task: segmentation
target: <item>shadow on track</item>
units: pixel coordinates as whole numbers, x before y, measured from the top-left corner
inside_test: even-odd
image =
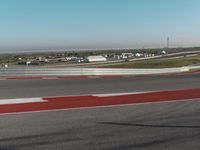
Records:
[[[143,127],[158,128],[181,128],[196,129],[200,129],[200,126],[193,126],[179,125],[160,125],[146,124],[140,124],[128,123],[124,123],[110,122],[100,122],[100,124],[110,125],[123,126],[130,126],[139,127]]]
[[[78,141],[82,140],[79,138],[77,138],[66,136],[71,133],[64,131],[60,131],[62,132],[58,132],[42,134],[26,136],[15,137],[0,139],[0,145],[8,145],[3,147],[0,146],[0,150],[12,150],[12,148],[17,149],[21,148],[25,148],[28,147],[28,148],[37,146],[48,145],[52,145],[56,143],[56,144],[66,142],[64,143]]]
[[[185,132],[179,132],[178,135],[176,131],[175,134],[166,134],[165,136],[161,136],[157,138],[156,137],[146,138],[146,136],[142,134],[139,141],[135,142],[133,139],[131,144],[121,144],[108,149],[111,150],[120,150],[139,149],[144,149],[142,148],[149,149],[156,149],[154,148],[161,149],[166,148],[166,145],[170,145],[174,146],[174,149],[184,149],[182,146],[177,148],[177,144],[182,143],[184,140],[187,144],[187,142],[196,141],[200,138],[200,133],[196,131],[199,131],[200,126],[192,126],[168,125],[157,125],[143,124],[125,123],[107,122],[101,122],[100,124],[104,125],[113,126],[123,126],[136,127],[140,127],[142,128],[141,131],[143,131],[143,128],[153,128],[159,129],[158,131],[162,130],[162,128],[169,129],[169,130],[173,128],[174,129],[178,129],[176,128],[183,129],[197,129],[195,130],[187,133]],[[156,133],[156,134],[153,136],[160,135]],[[133,137],[139,135],[134,135],[133,133]]]
[[[0,150],[1,150],[14,150],[9,148],[9,149],[8,148],[4,148],[0,147]]]

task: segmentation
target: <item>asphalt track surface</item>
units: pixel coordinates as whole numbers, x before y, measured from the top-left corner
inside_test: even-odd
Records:
[[[0,99],[9,98],[28,98],[33,97],[56,96],[79,95],[101,94],[133,92],[139,92],[159,90],[172,90],[177,89],[200,88],[200,73],[193,73],[195,74],[173,75],[154,76],[120,77],[96,78],[84,78],[76,79],[72,78],[62,79],[46,79],[40,80],[42,79],[18,80],[0,80]]]
[[[200,149],[200,99],[172,102],[166,102],[147,104],[119,106],[112,107],[68,110],[44,112],[21,114],[0,116],[0,150],[40,150],[78,149],[108,149],[112,150],[119,149],[172,149],[176,150],[179,149],[183,150]],[[148,77],[104,78],[78,79],[18,80],[10,80],[0,81],[0,99],[17,98],[22,98],[50,96],[83,95],[112,93],[145,91],[168,90],[200,88],[200,73],[193,74],[156,76]]]

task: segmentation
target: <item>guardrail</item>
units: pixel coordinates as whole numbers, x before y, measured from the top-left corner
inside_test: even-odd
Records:
[[[109,75],[138,75],[157,74],[176,73],[182,72],[186,72],[190,70],[193,70],[200,69],[200,66],[190,66],[192,67],[187,66],[189,67],[173,68],[153,69],[123,69],[95,68],[28,68],[8,68],[0,69],[0,77],[22,76],[69,76],[73,76],[79,75],[77,76],[84,75],[82,76]]]

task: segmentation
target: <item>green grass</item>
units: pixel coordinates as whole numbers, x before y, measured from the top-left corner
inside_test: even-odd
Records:
[[[200,55],[196,55],[198,56],[185,57],[181,58],[165,59],[159,59],[149,60],[145,60],[130,62],[119,64],[108,65],[103,67],[104,68],[164,68],[181,67],[196,64],[200,64]]]

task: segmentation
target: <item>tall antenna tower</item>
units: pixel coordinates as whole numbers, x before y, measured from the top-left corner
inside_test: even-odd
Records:
[[[168,36],[167,39],[167,49],[169,49],[170,43],[169,44],[170,40],[169,42],[170,38]]]

